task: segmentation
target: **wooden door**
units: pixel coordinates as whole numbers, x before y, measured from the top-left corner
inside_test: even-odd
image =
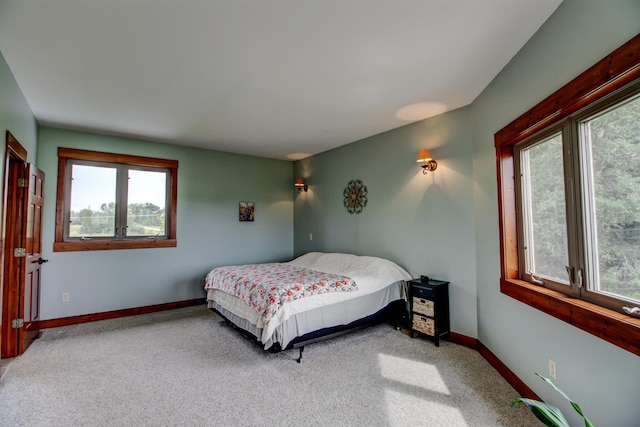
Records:
[[[18,316],[23,319],[23,327],[19,334],[19,353],[21,354],[39,334],[38,330],[34,328],[35,322],[39,320],[40,308],[41,267],[47,260],[42,260],[42,219],[44,188],[44,173],[31,164],[27,164],[28,191],[24,198],[24,204],[23,208],[25,224],[23,231],[23,246],[25,250],[25,259],[23,265],[22,281],[23,285],[23,301],[21,305],[22,311]]]
[[[26,163],[27,152],[11,134],[7,132],[7,147],[5,161],[5,174],[3,193],[2,236],[1,253],[2,257],[0,304],[2,314],[0,328],[0,358],[13,357],[23,353],[29,345],[38,335],[38,331],[34,329],[35,323],[39,318],[41,266],[44,261],[41,257],[42,206],[43,202],[44,174],[32,165]]]

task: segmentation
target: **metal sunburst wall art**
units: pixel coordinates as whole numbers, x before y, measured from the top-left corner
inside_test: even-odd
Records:
[[[343,203],[350,214],[360,214],[366,205],[368,200],[367,197],[368,191],[366,186],[364,186],[361,180],[351,180],[345,188],[343,194],[344,198]]]

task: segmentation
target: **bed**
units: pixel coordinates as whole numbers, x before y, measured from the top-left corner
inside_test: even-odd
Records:
[[[296,348],[300,349],[298,362],[302,362],[302,352],[305,345],[386,320],[395,319],[404,311],[406,298],[405,282],[412,277],[402,268],[393,262],[382,258],[339,253],[310,252],[288,262],[227,266],[214,268],[206,275],[205,286],[208,307],[266,350],[275,352]]]

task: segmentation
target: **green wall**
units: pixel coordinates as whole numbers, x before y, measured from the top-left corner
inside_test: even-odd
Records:
[[[213,151],[47,127],[40,127],[37,166],[46,173],[43,237],[44,257],[51,261],[44,268],[42,287],[42,319],[48,319],[198,298],[205,296],[200,279],[212,268],[220,265],[289,260],[293,255],[293,195],[292,162],[225,153]],[[58,146],[179,160],[178,178],[177,233],[179,245],[175,248],[74,252],[53,252]],[[238,222],[238,205],[241,200],[255,202],[255,222]],[[63,291],[71,294],[68,303],[60,301]]]
[[[350,144],[296,163],[295,174],[303,177],[310,186],[309,192],[295,195],[294,234],[296,255],[311,250],[351,252],[388,257],[403,266],[414,276],[425,274],[451,281],[451,323],[453,331],[479,339],[540,396],[560,407],[573,425],[583,425],[568,404],[532,373],[547,374],[549,357],[557,362],[558,385],[581,405],[596,426],[637,426],[640,413],[637,401],[640,390],[638,357],[504,295],[499,290],[500,271],[496,166],[493,134],[619,46],[640,32],[640,0],[565,0],[544,25],[470,106]],[[361,215],[349,215],[342,205],[342,190],[350,179],[361,179],[369,188],[369,203]],[[427,147],[439,164],[435,173],[422,176],[415,162],[418,149]]]
[[[4,151],[6,130],[10,131],[13,135],[28,152],[27,162],[36,163],[37,131],[38,126],[31,109],[17,84],[13,75],[4,58],[0,52],[0,126],[3,150],[1,150],[2,165],[4,165],[5,149]],[[3,175],[4,171],[4,166],[0,170],[0,177],[4,183]]]
[[[544,399],[553,401],[568,417],[572,425],[583,425],[566,402],[556,393],[534,376],[533,372],[548,374],[548,358],[554,359],[557,365],[558,385],[578,402],[597,426],[625,426],[638,425],[640,410],[638,406],[640,359],[632,354],[504,295],[499,292],[499,243],[494,133],[640,32],[640,0],[565,0],[556,11],[476,100],[471,107],[474,159],[476,252],[478,308],[478,338],[511,369]]]
[[[470,336],[477,336],[475,282],[475,257],[473,207],[473,165],[469,108],[463,108],[440,116],[393,130],[296,162],[296,174],[309,183],[309,192],[295,195],[295,253],[300,254],[311,250],[347,252],[385,257],[393,260],[406,269],[415,277],[424,274],[450,281],[451,317],[453,331]],[[368,189],[368,204],[360,214],[349,214],[343,205],[343,190],[351,179],[361,179]],[[424,175],[416,160],[420,148],[428,148],[439,166],[436,171]],[[309,233],[313,233],[313,240],[309,240]]]

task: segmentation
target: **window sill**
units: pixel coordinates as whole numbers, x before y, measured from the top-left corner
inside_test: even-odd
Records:
[[[598,337],[603,339],[636,355],[640,356],[640,320],[618,312],[575,298],[570,297],[561,293],[520,280],[510,279],[501,279],[500,289],[502,293]]]
[[[167,239],[157,240],[149,239],[147,240],[123,240],[101,241],[81,241],[55,242],[53,248],[54,252],[81,251],[104,250],[137,249],[177,247],[177,239]]]

